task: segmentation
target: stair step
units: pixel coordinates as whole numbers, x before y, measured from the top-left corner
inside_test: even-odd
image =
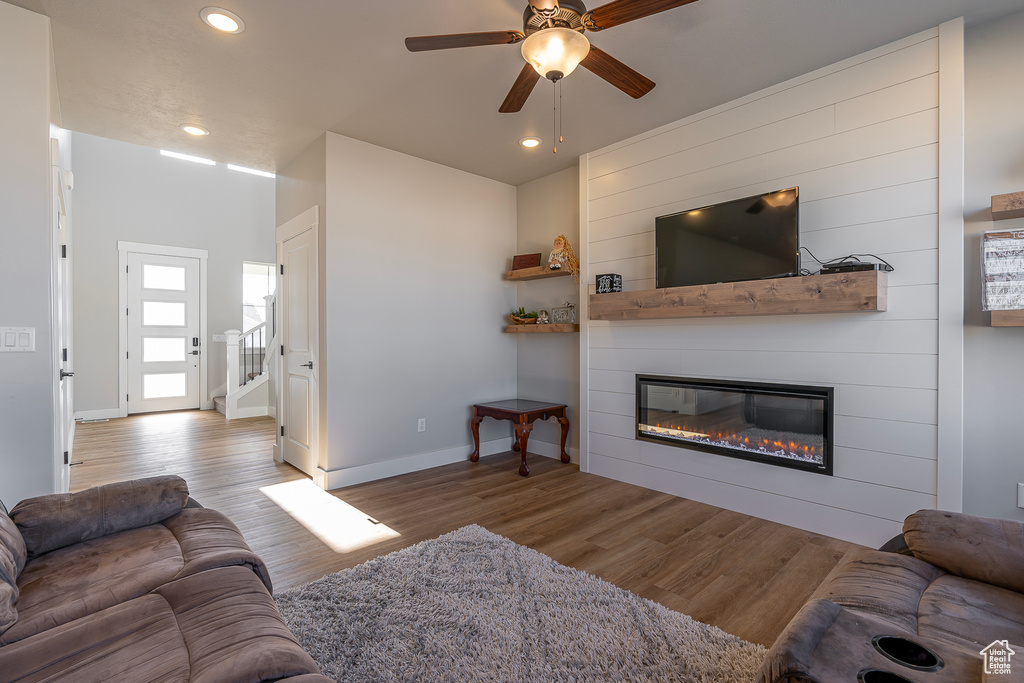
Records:
[[[216,396],[214,400],[215,407],[217,411],[226,416],[226,396]]]

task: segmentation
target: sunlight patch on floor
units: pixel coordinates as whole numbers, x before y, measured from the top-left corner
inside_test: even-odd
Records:
[[[303,479],[262,487],[260,491],[334,551],[338,553],[350,552],[401,535],[382,523],[373,521],[363,512],[316,486],[311,480]]]

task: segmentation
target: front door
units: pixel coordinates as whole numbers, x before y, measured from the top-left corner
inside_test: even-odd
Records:
[[[282,316],[281,330],[283,351],[282,414],[280,418],[283,427],[282,446],[283,459],[309,475],[315,476],[317,467],[318,417],[318,329],[317,238],[315,230],[309,229],[285,240],[280,245],[280,261],[283,267],[279,297]]]
[[[199,376],[200,332],[200,259],[196,258],[129,252],[128,257],[127,287],[128,293],[127,319],[128,323],[128,413],[135,413],[200,408]]]

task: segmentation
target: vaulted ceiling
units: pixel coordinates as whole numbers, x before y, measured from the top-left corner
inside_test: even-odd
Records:
[[[551,153],[553,92],[550,83],[541,81],[519,114],[498,114],[498,107],[524,64],[517,44],[410,53],[402,43],[406,36],[521,29],[526,0],[209,0],[8,0],[51,18],[57,76],[64,126],[72,130],[271,171],[287,163],[326,130],[516,185],[571,166],[579,155],[963,15],[971,26],[1024,9],[1024,0],[704,0],[587,36],[598,46],[656,82],[656,89],[635,101],[582,68],[562,81],[564,143]],[[215,1],[245,20],[244,33],[223,35],[201,23],[199,11]],[[187,121],[210,129],[208,137],[192,138],[177,128]],[[521,149],[517,140],[534,134],[546,142],[534,150]]]

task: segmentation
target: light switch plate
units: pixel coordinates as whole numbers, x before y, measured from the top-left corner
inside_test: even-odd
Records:
[[[215,334],[211,336],[213,342],[227,342],[227,334]]]
[[[1017,483],[1017,508],[1024,508],[1024,483]]]
[[[0,352],[10,353],[15,352],[35,352],[35,328],[31,327],[0,327]]]

